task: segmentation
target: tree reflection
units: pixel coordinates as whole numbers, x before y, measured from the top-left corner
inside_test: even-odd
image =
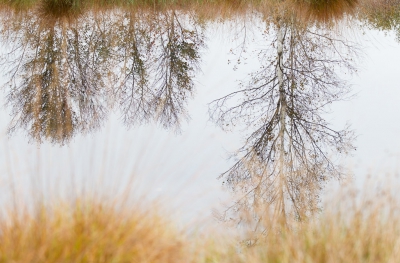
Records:
[[[41,141],[43,137],[51,139],[52,141],[63,142],[71,137],[77,124],[75,113],[72,111],[70,103],[70,94],[64,85],[66,64],[62,62],[63,58],[62,51],[56,47],[61,44],[62,39],[55,37],[55,32],[54,28],[50,28],[41,32],[36,39],[35,55],[30,56],[30,59],[23,61],[21,67],[24,71],[20,75],[21,79],[21,84],[13,87],[7,98],[7,103],[12,106],[13,123],[11,124],[10,131],[12,131],[18,127],[22,127],[29,130],[29,135],[36,140]]]
[[[142,14],[135,12],[124,12],[114,25],[117,32],[117,36],[115,56],[116,63],[120,65],[120,74],[118,77],[119,82],[116,86],[114,93],[119,104],[123,117],[124,122],[131,125],[137,122],[141,123],[150,119],[153,115],[152,102],[154,96],[149,78],[150,72],[150,67],[149,58],[152,51],[152,47],[154,42],[153,37],[149,32],[154,31],[151,16],[147,13]]]
[[[124,121],[128,126],[154,121],[166,128],[178,128],[182,119],[187,118],[186,103],[194,91],[193,77],[199,65],[200,51],[204,46],[203,25],[190,12],[182,13],[172,10],[165,11],[117,10],[100,14],[88,13],[84,16],[69,10],[74,5],[67,5],[68,9],[45,15],[42,11],[7,17],[2,30],[2,39],[13,45],[3,63],[10,77],[7,103],[12,109],[13,120],[10,126],[10,133],[19,128],[26,129],[31,138],[40,142],[44,139],[63,144],[69,141],[75,134],[87,132],[99,128],[112,107],[120,109]],[[353,7],[352,0],[346,0],[344,5],[335,0],[333,4],[334,15],[324,7],[311,5],[295,14],[292,1],[275,3],[277,7],[265,16],[267,49],[260,50],[261,69],[253,73],[249,81],[242,83],[241,89],[214,101],[211,108],[212,118],[223,127],[243,121],[248,129],[255,126],[237,155],[238,159],[232,168],[222,175],[226,183],[234,190],[245,194],[234,206],[233,210],[243,209],[255,211],[261,207],[273,210],[276,217],[286,224],[286,218],[290,215],[300,221],[317,211],[319,191],[330,177],[340,178],[343,174],[340,168],[330,157],[330,153],[344,153],[351,149],[351,132],[347,129],[338,131],[331,128],[323,115],[327,105],[344,97],[350,89],[337,75],[338,70],[354,71],[352,59],[357,55],[353,44],[336,36],[329,26],[329,19],[336,15],[340,16],[347,7]],[[316,19],[324,23],[308,20],[314,7],[317,11]],[[266,217],[257,212],[254,218],[258,221]]]
[[[105,62],[107,58],[107,42],[99,32],[91,29],[90,23],[82,23],[78,20],[73,25],[65,19],[53,20],[49,19],[43,20],[33,15],[25,15],[14,22],[13,27],[5,28],[3,33],[7,31],[7,40],[11,43],[22,43],[16,48],[12,49],[11,55],[18,54],[12,61],[8,58],[4,62],[9,68],[10,81],[8,82],[10,91],[7,97],[7,103],[12,109],[13,120],[8,131],[12,132],[18,128],[25,128],[32,139],[40,142],[44,139],[63,144],[69,141],[76,132],[87,132],[99,127],[107,112],[104,97],[106,84],[102,76],[106,67]]]
[[[55,143],[63,144],[69,141],[74,134],[90,132],[100,127],[111,107],[117,103],[122,112],[125,123],[130,125],[153,119],[167,128],[178,127],[181,118],[187,117],[185,107],[187,99],[193,92],[193,77],[199,61],[199,50],[203,45],[203,36],[196,20],[188,16],[180,16],[173,12],[159,13],[117,12],[98,16],[62,17],[46,16],[36,13],[16,15],[6,23],[2,30],[3,41],[10,44],[20,43],[5,56],[2,63],[9,75],[7,103],[12,109],[13,120],[9,129],[11,133],[20,128],[27,130],[31,139],[41,142],[45,139]]]
[[[343,172],[330,155],[337,153],[345,153],[351,149],[351,132],[347,129],[337,131],[331,128],[323,115],[328,105],[333,102],[342,99],[350,89],[338,76],[337,71],[355,71],[352,62],[357,53],[356,49],[350,42],[337,38],[328,27],[310,22],[304,25],[293,16],[280,16],[274,23],[268,24],[265,37],[268,47],[259,51],[259,58],[262,66],[260,70],[252,73],[249,82],[243,82],[240,89],[214,101],[210,109],[212,118],[222,127],[244,123],[246,127],[255,127],[246,140],[245,144],[236,155],[238,161],[221,176],[229,187],[244,196],[225,212],[222,218],[231,218],[231,213],[239,210],[252,211],[256,213],[248,219],[255,220],[257,224],[264,220],[268,213],[285,225],[288,217],[292,216],[297,220],[302,220],[318,211],[318,196],[323,185],[330,177],[340,178]]]
[[[168,127],[172,125],[179,125],[179,121],[181,117],[187,117],[185,107],[188,96],[192,95],[194,87],[193,77],[195,72],[198,68],[199,54],[199,49],[204,44],[201,29],[197,28],[192,18],[188,17],[189,21],[191,22],[192,30],[185,28],[182,23],[178,18],[174,11],[170,14],[166,14],[157,21],[161,26],[159,30],[159,49],[156,53],[155,60],[155,95],[153,102],[156,108],[157,119],[161,122],[164,127]]]
[[[142,122],[154,118],[166,128],[173,127],[179,128],[181,118],[188,117],[185,108],[188,97],[193,94],[194,85],[193,80],[194,74],[198,68],[200,48],[204,46],[203,29],[193,16],[179,16],[174,11],[141,15],[126,12],[120,25],[118,52],[118,61],[123,64],[122,71],[122,81],[117,90],[117,95],[123,114],[125,122],[130,125],[136,122]]]

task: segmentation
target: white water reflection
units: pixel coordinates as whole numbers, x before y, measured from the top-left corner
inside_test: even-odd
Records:
[[[400,45],[396,40],[395,34],[375,31],[367,31],[363,37],[363,41],[365,56],[359,70],[358,74],[352,79],[353,89],[353,93],[357,95],[352,100],[340,102],[332,106],[333,123],[339,126],[343,125],[346,121],[350,123],[358,136],[356,140],[357,151],[354,152],[352,157],[348,158],[347,166],[354,171],[356,178],[361,181],[369,173],[373,176],[384,178],[385,174],[390,173],[399,173],[400,169],[400,123],[397,118],[400,113],[400,86],[399,77]]]
[[[188,111],[191,117],[189,123],[183,125],[180,134],[162,129],[155,125],[146,125],[129,129],[122,125],[116,114],[112,114],[102,130],[86,135],[77,135],[68,146],[60,146],[44,143],[40,146],[34,143],[28,144],[28,139],[22,131],[7,137],[5,133],[9,121],[8,109],[0,111],[0,129],[2,133],[2,150],[0,154],[0,165],[4,189],[11,189],[7,179],[11,177],[16,185],[29,201],[39,193],[47,194],[74,195],[81,191],[90,192],[100,191],[112,197],[126,188],[130,178],[134,175],[135,181],[131,188],[131,193],[150,197],[161,197],[163,201],[167,200],[172,206],[185,220],[202,219],[212,220],[212,207],[221,208],[221,204],[229,200],[229,194],[222,190],[221,183],[216,178],[232,164],[226,157],[242,145],[242,134],[238,131],[230,133],[223,132],[208,120],[208,108],[207,103],[235,88],[238,80],[259,66],[256,59],[250,59],[236,71],[226,62],[233,57],[227,54],[234,45],[223,39],[229,39],[219,32],[207,36],[208,49],[204,53],[202,59],[202,73],[198,74],[195,98],[188,103]],[[351,123],[358,137],[355,143],[357,150],[347,161],[347,166],[354,171],[356,178],[362,179],[371,168],[375,176],[383,176],[387,172],[399,172],[400,152],[400,122],[396,121],[400,110],[400,91],[398,81],[399,76],[400,46],[395,40],[394,35],[375,31],[366,31],[367,35],[357,38],[366,45],[364,58],[357,76],[351,78],[357,98],[333,104],[331,117],[334,125],[340,128],[347,122]]]

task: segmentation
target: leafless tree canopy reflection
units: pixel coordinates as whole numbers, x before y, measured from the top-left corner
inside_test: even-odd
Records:
[[[82,16],[71,19],[67,17],[54,18],[30,13],[6,17],[2,29],[2,41],[9,44],[9,52],[3,57],[2,64],[8,73],[7,105],[11,107],[13,119],[9,131],[13,132],[18,128],[24,128],[32,139],[40,142],[44,139],[63,144],[69,141],[74,134],[88,132],[100,127],[108,112],[115,105],[121,109],[125,123],[130,125],[153,119],[167,128],[179,127],[180,120],[188,116],[185,110],[187,99],[193,92],[193,79],[199,60],[199,49],[204,46],[202,29],[194,17],[181,15],[171,12],[160,13],[154,12],[141,13],[125,12],[114,12],[103,16]]]
[[[258,53],[262,67],[257,71],[252,73],[249,81],[242,83],[240,89],[212,102],[209,109],[212,117],[222,128],[244,122],[250,133],[244,145],[235,156],[238,160],[230,169],[221,176],[229,187],[243,196],[221,216],[231,219],[232,213],[241,210],[256,212],[250,219],[259,222],[267,211],[259,211],[260,208],[267,209],[285,224],[288,217],[303,220],[318,210],[319,191],[327,180],[332,177],[339,178],[342,174],[341,169],[334,160],[332,154],[345,153],[353,148],[351,144],[352,133],[347,129],[337,131],[330,127],[323,114],[329,104],[342,98],[349,92],[349,88],[336,73],[343,69],[350,72],[354,71],[353,60],[357,54],[357,50],[353,44],[337,37],[329,28],[316,24],[301,25],[293,16],[282,16],[273,23],[266,24],[268,34],[264,37],[269,46]]]

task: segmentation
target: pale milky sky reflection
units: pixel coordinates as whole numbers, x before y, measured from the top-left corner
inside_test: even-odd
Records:
[[[28,143],[28,139],[22,130],[10,137],[5,136],[5,131],[10,120],[9,109],[3,109],[0,113],[1,148],[0,157],[0,171],[3,177],[1,186],[9,190],[8,178],[11,172],[16,187],[21,190],[29,201],[40,190],[46,195],[50,193],[69,196],[83,187],[85,192],[96,191],[107,191],[110,196],[124,189],[133,174],[135,178],[131,192],[136,195],[150,198],[159,197],[163,200],[169,200],[173,207],[189,221],[195,218],[212,218],[211,211],[213,207],[219,208],[229,198],[229,194],[221,190],[221,181],[216,179],[219,174],[228,168],[232,161],[227,161],[229,153],[240,147],[243,141],[240,131],[228,133],[222,131],[208,120],[208,102],[235,88],[239,79],[258,66],[257,59],[250,59],[235,72],[227,62],[235,58],[227,53],[234,46],[219,30],[208,35],[206,41],[208,49],[203,51],[202,68],[196,80],[197,85],[194,99],[190,100],[188,110],[191,118],[188,124],[184,124],[180,134],[165,130],[155,125],[147,125],[127,129],[122,123],[117,114],[111,114],[103,129],[87,135],[77,135],[69,145],[62,147],[45,143],[39,147],[36,143]],[[365,54],[358,75],[352,77],[351,81],[356,97],[350,101],[339,102],[332,106],[329,117],[336,128],[342,127],[346,122],[350,123],[358,136],[355,142],[357,150],[352,156],[346,159],[346,166],[353,170],[357,178],[361,179],[370,171],[375,171],[376,176],[383,176],[387,172],[398,172],[400,168],[400,123],[397,119],[400,112],[399,64],[400,58],[400,44],[396,42],[393,34],[367,30],[365,35],[358,34],[358,40],[362,40]]]

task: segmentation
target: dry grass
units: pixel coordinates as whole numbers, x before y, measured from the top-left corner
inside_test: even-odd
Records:
[[[355,262],[399,262],[400,256],[400,203],[399,195],[395,192],[399,184],[395,181],[391,181],[392,185],[378,189],[379,181],[375,179],[374,184],[363,187],[360,192],[354,185],[343,186],[340,193],[335,194],[335,197],[326,202],[325,208],[318,217],[306,222],[294,222],[286,229],[271,228],[263,235],[256,235],[251,232],[247,233],[248,240],[257,240],[256,246],[248,247],[242,247],[242,253],[234,255],[232,251],[218,255],[220,259],[212,262],[258,262],[295,263],[316,262],[320,263]]]
[[[330,22],[333,20],[338,20],[346,16],[355,14],[358,18],[371,20],[371,23],[378,24],[382,27],[388,27],[393,26],[392,20],[399,18],[399,0],[0,0],[0,8],[4,10],[11,10],[15,11],[28,10],[38,10],[43,14],[58,16],[73,15],[81,14],[87,11],[94,10],[108,10],[116,8],[123,8],[127,10],[145,11],[147,10],[158,11],[173,10],[188,11],[196,13],[199,17],[203,17],[209,19],[230,18],[239,16],[243,17],[247,15],[257,13],[261,14],[265,17],[271,17],[285,15],[295,15],[298,20],[302,20],[308,22]]]
[[[270,228],[266,234],[257,236],[258,242],[249,248],[246,243],[230,237],[218,235],[218,231],[206,232],[202,235],[188,235],[176,228],[172,222],[159,215],[155,206],[129,206],[92,199],[80,200],[73,202],[54,201],[51,205],[38,205],[30,209],[14,209],[4,210],[0,222],[0,262],[159,262],[200,262],[204,263],[275,262],[329,262],[397,262],[400,257],[400,204],[394,188],[387,190],[376,191],[372,194],[355,194],[354,189],[349,190],[335,201],[331,201],[320,216],[308,222],[296,222],[286,229]],[[253,233],[249,232],[241,240],[255,237]]]
[[[400,258],[399,249],[400,241],[399,237],[400,231],[400,227],[398,218],[393,218],[383,219],[380,213],[374,213],[367,215],[360,213],[355,213],[346,219],[346,215],[334,214],[328,213],[318,220],[300,225],[295,228],[275,233],[271,233],[262,240],[259,245],[252,249],[249,256],[253,262],[332,262],[396,262]],[[247,259],[241,262],[250,262]],[[355,211],[349,211],[350,214]]]
[[[182,235],[160,216],[150,210],[136,209],[130,211],[95,201],[77,201],[72,204],[60,201],[48,206],[39,205],[30,212],[25,211],[8,213],[0,222],[0,262],[119,262],[185,262],[183,241]]]
[[[340,18],[345,14],[351,13],[356,5],[358,4],[358,0],[0,0],[0,6],[3,8],[9,8],[20,11],[21,10],[38,9],[53,15],[63,16],[72,13],[82,13],[89,10],[99,10],[119,8],[138,10],[156,10],[160,11],[171,10],[181,10],[194,12],[201,16],[210,18],[240,16],[257,12],[266,16],[288,14],[296,13],[297,16],[305,18],[307,20],[327,21],[331,19]]]

